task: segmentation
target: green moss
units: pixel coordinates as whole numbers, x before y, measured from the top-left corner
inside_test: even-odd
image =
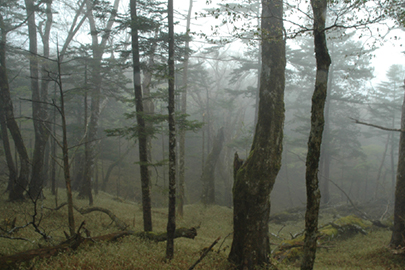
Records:
[[[372,224],[371,223],[371,222],[364,220],[354,215],[348,215],[350,216],[343,217],[334,222],[336,224],[341,226],[350,225],[355,225],[360,226],[363,230],[370,228]]]
[[[320,232],[320,238],[323,239],[330,240],[336,237],[339,233],[339,231],[331,225],[327,225],[327,226],[321,229]]]

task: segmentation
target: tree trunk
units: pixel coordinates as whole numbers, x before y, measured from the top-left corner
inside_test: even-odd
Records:
[[[135,92],[136,113],[138,137],[141,181],[142,193],[143,220],[144,222],[144,231],[152,231],[151,201],[150,188],[150,176],[148,168],[148,153],[147,138],[148,136],[145,124],[142,95],[141,81],[138,38],[138,23],[136,5],[136,0],[131,0],[130,4],[131,14],[131,25],[132,45],[133,67],[133,81]]]
[[[0,119],[1,137],[3,144],[6,160],[7,165],[9,173],[9,179],[7,189],[7,191],[12,191],[13,187],[17,180],[17,172],[16,167],[13,160],[8,133],[7,126],[6,110],[5,105],[3,100],[3,96],[1,93],[0,98]],[[9,90],[7,74],[6,65],[5,53],[6,47],[6,37],[7,33],[5,27],[2,15],[0,13],[0,29],[1,33],[0,48],[0,76],[1,86],[0,90],[2,93]]]
[[[0,122],[1,134],[1,138],[3,142],[3,146],[8,170],[8,176],[9,178],[8,182],[7,191],[11,191],[17,179],[17,173],[15,165],[13,159],[10,145],[7,127],[7,121],[5,115],[4,107],[3,102],[1,97],[0,100]]]
[[[101,190],[105,192],[106,190],[108,181],[113,169],[122,162],[126,155],[130,152],[131,148],[128,147],[127,151],[122,155],[114,162],[108,167],[107,171],[102,183]]]
[[[15,120],[9,86],[6,65],[6,43],[7,31],[4,25],[3,17],[0,13],[0,29],[1,33],[0,48],[0,104],[4,117],[1,121],[4,119],[7,126],[13,139],[15,147],[16,148],[20,158],[20,166],[19,175],[12,185],[9,190],[9,201],[24,200],[24,194],[23,194],[28,183],[29,171],[29,157],[18,125]]]
[[[173,0],[168,0],[168,21],[169,41],[168,78],[168,106],[169,140],[169,198],[168,213],[167,234],[166,259],[172,259],[174,254],[174,238],[176,226],[176,177],[176,139],[175,120],[174,116],[175,112],[175,104],[174,81],[175,77],[174,60],[174,33],[173,10]]]
[[[34,2],[31,0],[25,0],[26,10],[27,8],[29,40],[29,50],[31,55],[30,60],[30,76],[32,96],[32,114],[34,126],[35,136],[34,150],[33,154],[31,178],[28,195],[32,198],[37,198],[42,191],[43,185],[42,170],[44,163],[44,157],[46,144],[49,136],[49,129],[47,128],[50,124],[46,124],[47,117],[46,106],[41,102],[46,101],[47,95],[47,84],[45,81],[42,89],[40,91],[39,84],[39,71],[37,55],[38,54],[37,47],[37,34],[35,18],[35,11]],[[49,37],[50,25],[52,22],[52,15],[48,4],[47,9],[51,15],[47,19],[46,31],[48,36],[48,44],[44,43],[44,51],[48,50],[48,56],[49,54],[49,42]],[[43,68],[47,67],[45,63]]]
[[[330,129],[330,120],[331,100],[330,96],[332,92],[332,89],[329,90],[329,95],[327,95],[325,103],[325,124],[323,134],[323,139],[320,160],[320,164],[321,164],[320,168],[322,183],[322,203],[325,204],[329,203],[330,199],[329,183],[330,175],[331,152]],[[333,86],[333,66],[330,67],[328,85]]]
[[[68,205],[68,222],[70,235],[72,238],[75,234],[75,223],[73,211],[73,199],[72,194],[70,172],[69,155],[69,151],[67,139],[67,128],[65,110],[64,96],[62,84],[61,64],[59,55],[58,51],[58,59],[57,63],[58,67],[58,84],[60,95],[60,107],[58,110],[61,116],[62,124],[62,133],[63,139],[62,144],[63,166],[64,176],[66,188]]]
[[[149,54],[148,65],[143,71],[142,91],[143,93],[143,104],[144,114],[152,116],[154,113],[154,104],[151,95],[151,90],[153,73],[152,72],[155,67],[155,56],[157,45],[157,41],[159,32],[156,28],[155,33],[155,40],[152,42]],[[152,164],[152,134],[147,135],[147,150],[148,162]],[[145,126],[146,130],[151,131],[154,129],[152,121],[146,121]],[[148,167],[149,173],[149,178],[152,179],[152,171],[150,167]]]
[[[400,135],[399,152],[398,165],[397,169],[396,184],[395,195],[394,218],[394,226],[390,243],[390,246],[394,248],[401,247],[405,247],[405,182],[405,132],[402,131]],[[405,130],[405,95],[404,98],[404,102],[402,106],[401,123],[401,130]]]
[[[314,40],[317,66],[315,88],[312,98],[311,121],[311,127],[308,144],[308,150],[306,162],[306,178],[307,200],[307,207],[305,219],[305,238],[304,257],[302,262],[301,269],[312,269],[314,264],[315,258],[317,239],[319,205],[321,197],[318,182],[318,171],[323,129],[324,127],[324,110],[327,93],[328,76],[329,68],[331,61],[328,51],[326,41],[325,24],[327,4],[327,0],[310,0],[314,15]]]
[[[81,186],[83,187],[80,191],[79,196],[89,198],[89,203],[91,206],[93,199],[91,189],[91,178],[93,174],[97,147],[99,141],[97,139],[98,123],[100,115],[101,91],[102,82],[101,69],[101,64],[102,58],[114,21],[117,12],[111,12],[111,15],[104,30],[100,44],[98,41],[98,33],[95,20],[92,13],[93,6],[92,1],[88,0],[86,1],[88,18],[92,37],[92,46],[93,56],[91,68],[92,68],[91,73],[92,86],[91,93],[90,118],[88,125],[88,132],[86,140],[87,150],[85,165],[85,175],[83,180],[85,183]],[[116,11],[118,8],[119,0],[115,0],[112,8]]]
[[[283,40],[283,0],[262,0],[262,21],[261,25],[262,35],[262,62],[258,119],[250,154],[246,161],[240,168],[236,167],[235,171],[233,192],[234,214],[234,235],[229,260],[236,264],[242,269],[253,269],[257,266],[269,263],[270,249],[268,230],[268,225],[270,210],[270,194],[281,166],[284,116],[285,59],[285,40]]]
[[[214,139],[213,145],[212,149],[210,153],[207,157],[201,178],[202,184],[202,191],[201,200],[204,205],[211,204],[215,204],[215,168],[221,152],[223,146],[224,138],[224,133],[223,128],[219,129],[217,136]]]
[[[185,138],[186,130],[184,126],[180,128],[179,137],[179,185],[177,207],[177,212],[179,217],[183,217],[183,209],[185,197]],[[191,14],[194,0],[189,0],[189,8],[187,17],[186,30],[186,37],[185,48],[186,52],[184,57],[183,68],[182,88],[181,101],[181,112],[185,118],[187,111],[187,91],[188,86],[187,81],[188,77],[189,49],[189,35],[191,20]]]

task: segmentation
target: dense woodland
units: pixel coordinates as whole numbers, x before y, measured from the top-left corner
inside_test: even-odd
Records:
[[[394,234],[385,241],[392,248],[404,246],[405,216],[404,168],[405,138],[401,133],[405,128],[404,87],[405,65],[392,64],[383,76],[375,77],[373,62],[377,50],[389,43],[400,48],[404,21],[404,4],[398,1],[298,1],[267,0],[215,1],[158,1],[150,0],[110,1],[86,0],[70,1],[3,0],[0,4],[0,121],[1,125],[0,186],[4,201],[10,207],[29,202],[35,210],[26,223],[46,240],[51,232],[42,228],[36,214],[44,200],[56,209],[67,201],[65,228],[71,238],[78,234],[77,205],[97,206],[97,198],[108,195],[118,201],[136,203],[141,206],[143,232],[155,231],[151,209],[168,209],[166,259],[176,257],[173,245],[177,220],[187,219],[185,208],[190,205],[217,206],[233,209],[233,240],[228,260],[243,269],[253,269],[257,265],[270,265],[269,221],[272,215],[292,208],[306,212],[306,237],[301,269],[313,269],[315,257],[319,210],[350,206],[355,214],[370,221],[390,219]],[[14,241],[13,229],[24,225],[21,220],[6,229],[13,217],[7,216],[1,234],[5,241]],[[384,209],[382,213],[358,209],[367,204]],[[102,210],[117,223],[113,209],[103,204]]]

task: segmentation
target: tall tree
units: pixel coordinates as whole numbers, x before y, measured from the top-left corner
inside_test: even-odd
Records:
[[[30,87],[32,94],[32,115],[34,120],[35,140],[34,153],[33,158],[32,177],[31,182],[36,184],[34,185],[30,185],[30,195],[32,198],[36,198],[40,192],[41,184],[36,181],[41,181],[40,174],[37,170],[38,168],[42,168],[42,164],[41,156],[43,157],[43,153],[41,154],[42,125],[41,112],[41,102],[39,86],[39,70],[37,54],[38,54],[37,45],[37,32],[35,16],[35,6],[33,0],[25,0],[25,3],[27,15],[28,29],[29,45],[30,59],[29,57],[30,73]]]
[[[395,196],[394,217],[394,225],[390,243],[390,246],[394,248],[403,247],[405,246],[405,182],[405,124],[405,94],[404,96],[404,101],[402,106],[401,123],[401,128],[399,150],[399,154],[397,171],[396,182]],[[405,90],[405,84],[404,87]]]
[[[183,209],[185,197],[185,143],[185,136],[186,132],[185,127],[180,127],[179,138],[179,182],[178,201],[177,212],[179,217],[183,217]],[[189,35],[191,20],[191,16],[193,4],[193,0],[189,0],[189,8],[187,16],[186,28],[186,32],[185,53],[183,65],[182,87],[181,100],[181,113],[186,116],[187,110],[187,91],[188,85],[187,81],[188,77],[189,53]]]
[[[331,61],[328,51],[326,40],[325,25],[327,5],[328,0],[311,0],[311,4],[314,16],[313,32],[314,36],[315,52],[317,71],[316,69],[315,89],[312,97],[311,120],[311,128],[308,143],[308,149],[306,163],[306,179],[307,201],[307,208],[305,218],[305,239],[304,254],[301,269],[313,269],[315,258],[317,242],[318,217],[320,201],[321,197],[318,182],[318,170],[322,139],[322,134],[324,127],[324,109],[326,100],[329,68]]]
[[[138,21],[136,8],[136,0],[130,0],[131,24],[132,47],[133,69],[133,81],[135,93],[136,117],[137,121],[138,141],[139,148],[140,170],[141,177],[142,195],[143,218],[144,224],[144,231],[152,231],[151,201],[150,190],[150,176],[148,168],[148,150],[147,139],[148,135],[146,129],[144,117],[144,113],[142,95],[141,79],[140,68],[138,34]]]
[[[168,0],[168,12],[169,46],[168,69],[168,112],[169,134],[169,199],[168,212],[167,235],[166,259],[172,259],[174,254],[174,237],[176,226],[176,151],[176,139],[175,120],[174,116],[175,112],[175,103],[174,82],[175,78],[174,59],[174,33],[173,10],[173,0]]]
[[[47,108],[46,104],[48,96],[48,91],[49,79],[47,73],[49,70],[48,63],[45,59],[41,67],[41,87],[39,87],[39,70],[38,59],[35,57],[37,53],[37,44],[36,34],[37,35],[35,20],[34,3],[32,0],[26,0],[27,12],[30,10],[30,16],[28,20],[28,24],[30,41],[30,51],[31,55],[30,62],[30,68],[32,99],[32,111],[35,135],[34,154],[33,152],[31,179],[28,193],[34,198],[36,198],[42,190],[44,183],[44,176],[43,172],[44,166],[45,151],[49,136],[50,128],[50,123],[48,116]],[[43,46],[43,56],[46,60],[50,54],[49,40],[51,28],[53,22],[52,11],[52,0],[46,3],[45,13],[46,17],[44,27],[39,28]]]
[[[93,204],[93,199],[91,189],[91,180],[94,168],[96,153],[98,142],[97,138],[98,126],[101,111],[100,106],[102,102],[102,58],[106,48],[107,42],[109,39],[112,27],[114,23],[120,0],[114,0],[110,15],[104,28],[99,30],[97,27],[95,17],[93,14],[94,8],[94,4],[91,0],[86,0],[86,4],[91,37],[92,41],[91,48],[92,48],[93,58],[91,62],[91,92],[90,119],[88,123],[88,129],[85,147],[86,157],[83,183],[79,195],[81,197],[85,197],[89,198],[89,204]],[[99,34],[102,33],[100,42],[99,39]]]
[[[254,269],[255,266],[269,263],[270,248],[268,232],[268,225],[270,210],[270,193],[281,165],[284,117],[285,57],[285,41],[283,37],[283,0],[262,0],[262,20],[261,24],[262,40],[262,62],[260,86],[260,94],[258,117],[255,133],[249,156],[243,165],[235,169],[233,193],[234,213],[234,235],[229,260],[237,264],[241,268]]]
[[[2,122],[2,133],[7,132],[4,125],[5,123],[13,139],[15,147],[18,153],[20,161],[20,165],[19,174],[15,180],[9,183],[12,185],[9,188],[9,201],[24,200],[24,192],[28,183],[29,175],[29,165],[30,163],[27,150],[24,143],[20,129],[15,119],[8,78],[6,62],[7,49],[7,34],[12,31],[20,27],[23,23],[13,24],[14,20],[3,16],[3,10],[8,9],[8,14],[12,14],[14,19],[20,16],[11,13],[15,11],[15,7],[18,7],[17,3],[11,1],[9,2],[3,2],[0,6],[0,29],[1,33],[0,40],[0,103],[2,115],[0,119]],[[3,144],[7,143],[6,136],[3,140]],[[7,162],[12,162],[8,159],[12,157],[9,155]],[[7,147],[8,146],[4,146],[6,151]]]

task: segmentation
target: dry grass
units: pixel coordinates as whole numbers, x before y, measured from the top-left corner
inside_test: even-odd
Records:
[[[184,219],[177,219],[177,227],[195,227],[199,226],[198,235],[194,240],[181,238],[175,240],[175,258],[169,262],[165,261],[165,255],[166,243],[154,243],[133,237],[126,237],[115,243],[94,243],[93,245],[80,247],[77,251],[44,260],[36,260],[29,265],[34,269],[188,269],[200,256],[202,250],[210,245],[216,238],[221,237],[220,241],[215,247],[215,251],[210,253],[195,269],[230,269],[231,265],[226,260],[232,240],[229,235],[232,231],[232,210],[228,208],[219,206],[205,207],[201,205],[190,205],[185,207]],[[367,236],[358,235],[351,239],[332,243],[333,247],[327,251],[323,249],[318,252],[315,269],[405,269],[405,258],[397,255],[392,255],[386,246],[390,238],[390,232],[385,230],[371,231]],[[38,203],[39,214],[43,217],[40,226],[43,231],[52,238],[51,243],[55,244],[64,240],[63,231],[68,231],[67,225],[66,207],[54,212],[46,208],[55,208],[54,197],[46,191],[45,195],[47,199]],[[143,228],[141,206],[132,202],[116,200],[108,194],[103,193],[96,196],[94,205],[106,208],[112,211],[133,230],[140,232]],[[49,245],[29,226],[18,231],[13,237],[22,237],[32,240],[32,242],[0,238],[0,251],[2,255],[13,254],[19,251],[36,248],[40,245]],[[17,218],[17,226],[21,226],[31,220],[33,209],[32,203],[6,203],[4,195],[0,200],[0,207],[1,211],[0,220],[1,227],[5,226],[6,220]],[[86,220],[86,228],[91,232],[92,236],[104,235],[119,230],[104,213],[92,213],[85,215],[81,215],[75,212],[76,226]],[[291,223],[287,226],[277,225],[272,224],[270,231],[282,238],[290,238],[290,233],[296,233],[303,230],[303,221],[296,223]],[[167,220],[167,210],[162,208],[155,208],[153,212],[153,220],[154,232],[165,232]],[[299,269],[298,265],[275,263],[279,269]],[[75,199],[75,204],[81,207],[86,206],[87,201]],[[320,223],[326,223],[332,220],[332,216],[324,215]],[[60,194],[59,202],[64,202],[64,194]],[[277,243],[280,239],[272,237],[271,242]],[[27,264],[20,268],[25,269]]]

